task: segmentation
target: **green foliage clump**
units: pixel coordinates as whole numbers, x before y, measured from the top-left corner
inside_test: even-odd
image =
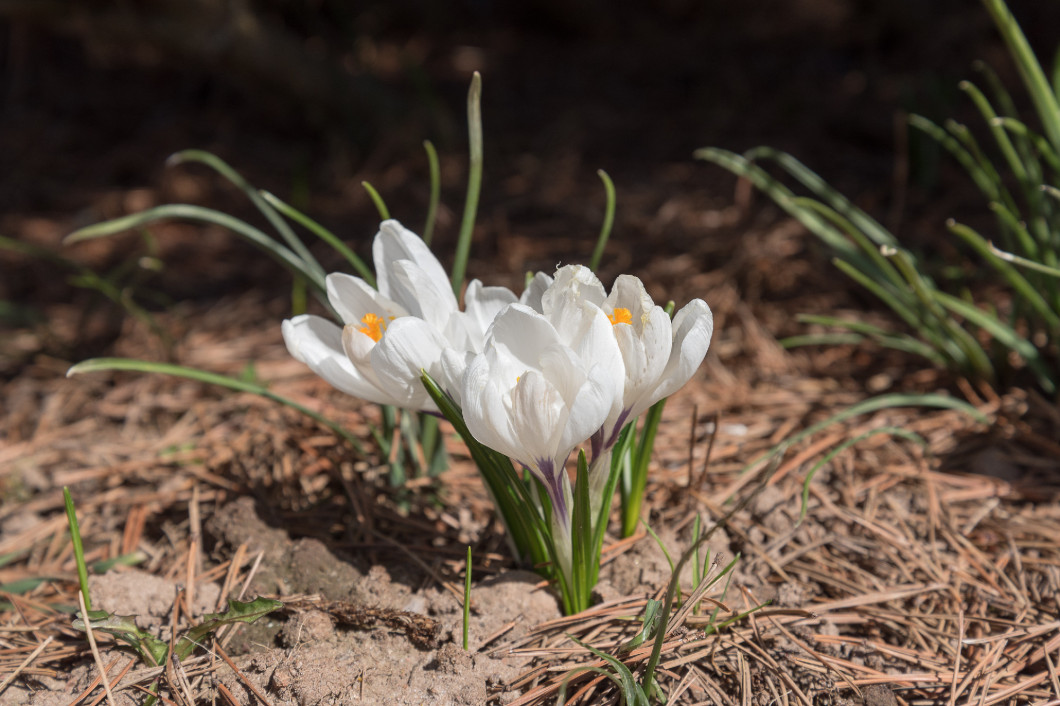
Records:
[[[913,253],[877,221],[849,201],[791,155],[761,146],[741,155],[717,148],[698,149],[696,157],[719,165],[748,180],[809,229],[833,252],[833,264],[889,307],[906,325],[901,328],[883,328],[868,323],[825,316],[804,316],[803,321],[843,328],[845,336],[802,336],[786,341],[787,345],[873,339],[882,345],[915,354],[972,380],[996,381],[1020,369],[1029,371],[1042,391],[1054,395],[1060,387],[1060,53],[1048,78],[1003,0],[983,0],[1012,56],[1034,108],[1038,128],[1021,118],[1007,89],[987,66],[979,64],[987,92],[967,80],[960,84],[983,118],[992,146],[982,146],[971,129],[951,119],[940,125],[915,114],[909,123],[932,138],[961,164],[984,197],[996,226],[986,235],[951,219],[946,225],[949,232],[965,245],[977,271],[986,271],[992,284],[1002,286],[1008,295],[992,302],[973,296],[963,281],[955,293],[944,290]],[[762,168],[762,163],[773,163],[811,194],[803,197]]]

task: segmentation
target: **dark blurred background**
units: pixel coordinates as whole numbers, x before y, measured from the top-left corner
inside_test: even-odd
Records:
[[[974,0],[797,0],[612,2],[593,0],[347,2],[340,0],[0,0],[0,234],[55,248],[70,229],[167,201],[191,201],[253,216],[232,189],[196,168],[165,169],[163,160],[175,150],[198,146],[216,152],[251,180],[306,209],[366,252],[377,218],[359,183],[367,178],[384,194],[394,214],[418,230],[425,210],[428,177],[420,141],[430,137],[442,154],[445,204],[437,242],[444,259],[457,230],[465,177],[465,95],[472,70],[483,73],[486,174],[472,276],[510,277],[590,252],[604,202],[595,170],[606,168],[619,188],[619,218],[606,270],[657,258],[693,258],[680,268],[656,267],[662,281],[745,255],[747,223],[724,215],[733,198],[733,178],[690,157],[694,148],[711,145],[740,150],[764,143],[791,151],[871,211],[912,232],[920,217],[938,220],[962,207],[961,195],[949,189],[944,171],[925,159],[902,185],[902,213],[894,216],[895,164],[906,158],[902,111],[978,119],[955,84],[973,75],[971,61],[984,58],[1015,86],[1015,72],[985,10]],[[224,237],[160,236],[170,275],[157,286],[175,298],[216,296],[276,276],[271,264],[243,257],[247,247]],[[1060,21],[1060,3],[1020,0],[1010,4],[1044,61],[1051,62]],[[22,268],[6,267],[0,299],[36,297],[47,284]],[[62,251],[103,267],[128,253],[101,246]],[[198,257],[218,268],[216,276],[187,277]],[[798,282],[778,282],[761,296],[781,296]]]

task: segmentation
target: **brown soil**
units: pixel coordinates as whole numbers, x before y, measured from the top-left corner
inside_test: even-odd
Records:
[[[11,75],[0,116],[0,149],[16,167],[0,175],[0,233],[111,275],[150,314],[141,319],[69,282],[67,265],[0,249],[0,299],[18,304],[0,339],[0,703],[37,705],[102,703],[101,664],[118,704],[144,703],[144,688],[158,680],[168,704],[551,704],[569,674],[568,697],[583,703],[616,703],[612,683],[585,668],[605,665],[571,636],[642,670],[650,647],[618,651],[637,631],[646,601],[665,590],[671,567],[652,538],[608,539],[596,606],[567,619],[537,575],[513,566],[484,489],[459,442],[447,433],[452,466],[438,478],[392,486],[370,430],[379,412],[333,390],[286,355],[277,325],[290,311],[290,279],[272,262],[222,230],[172,222],[151,227],[152,240],[132,234],[63,249],[60,238],[78,226],[176,200],[252,215],[237,192],[199,168],[160,169],[166,154],[192,145],[213,148],[255,183],[298,201],[364,253],[377,218],[359,183],[370,180],[409,225],[422,220],[427,189],[418,140],[431,135],[442,151],[444,208],[435,250],[452,252],[464,179],[460,122],[468,65],[484,70],[488,176],[469,275],[512,286],[529,270],[585,258],[603,205],[595,168],[606,167],[619,186],[619,217],[601,276],[638,273],[658,300],[703,297],[715,311],[716,333],[707,363],[667,406],[647,489],[650,522],[673,557],[689,545],[696,514],[708,526],[760,490],[709,542],[711,576],[739,556],[731,577],[711,587],[700,610],[676,614],[663,649],[659,682],[672,704],[858,704],[1053,703],[1060,699],[1060,412],[1033,390],[977,388],[866,345],[785,351],[776,340],[804,330],[796,314],[810,311],[885,321],[885,314],[842,280],[812,237],[744,190],[722,173],[690,162],[690,150],[709,143],[739,149],[761,142],[791,149],[928,252],[953,258],[953,247],[933,236],[944,216],[978,217],[980,206],[945,168],[929,186],[892,180],[896,108],[965,110],[947,91],[979,56],[1008,69],[984,13],[953,1],[899,11],[821,0],[726,9],[667,2],[655,15],[591,2],[567,7],[540,0],[533,16],[480,8],[416,29],[415,12],[368,4],[355,64],[365,133],[350,133],[349,106],[315,83],[300,87],[234,60],[163,44],[146,22],[132,45],[104,13],[84,18],[0,7]],[[182,663],[150,668],[100,634],[98,660],[71,622],[77,579],[61,500],[65,485],[76,500],[89,563],[132,555],[136,562],[91,576],[93,607],[135,616],[139,626],[166,640],[233,597],[274,596],[286,607],[253,624],[224,629]],[[365,455],[307,417],[263,399],[181,379],[124,373],[64,377],[70,364],[99,354],[165,360],[235,376],[250,371],[271,389],[328,416],[364,440]],[[748,465],[778,443],[873,394],[927,391],[965,398],[988,419],[984,424],[950,409],[898,408],[857,416],[795,444],[777,464]],[[803,483],[819,459],[838,444],[886,426],[920,433],[926,448],[886,434],[867,436],[816,471],[800,522]],[[474,556],[469,652],[461,649],[463,565],[468,544]],[[1037,43],[1055,23],[1046,8],[1013,4]],[[306,25],[329,60],[338,40],[331,27]],[[762,609],[717,631],[710,626],[767,603]],[[268,31],[292,9],[262,13]],[[158,256],[161,272],[140,267],[143,255]]]

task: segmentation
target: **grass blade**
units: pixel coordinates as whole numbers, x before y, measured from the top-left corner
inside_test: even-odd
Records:
[[[895,288],[900,291],[904,288],[905,283],[904,279],[891,262],[880,253],[880,246],[866,236],[853,222],[822,202],[809,198],[796,198],[795,203],[818,213],[847,235],[864,253],[875,267],[876,272],[866,272],[869,276],[882,283],[889,282]]]
[[[989,244],[990,252],[1001,259],[1021,267],[1035,271],[1056,278],[1060,278],[1060,269],[1049,267],[1035,261],[1024,258],[1001,250],[992,244]]]
[[[589,268],[595,272],[598,268],[611,233],[614,221],[616,206],[616,194],[614,185],[608,174],[602,169],[597,172],[604,185],[606,197],[605,215],[599,236],[590,260]]]
[[[599,555],[593,555],[594,544],[593,519],[589,494],[589,473],[584,451],[579,451],[576,481],[574,485],[571,526],[573,579],[569,599],[570,606],[568,614],[575,614],[589,607],[593,585],[592,577],[598,573],[592,563],[599,564]]]
[[[932,335],[931,341],[937,347],[941,347],[941,342],[934,336],[934,332],[926,331],[924,319],[919,310],[914,310],[916,303],[908,288],[899,289],[894,291],[888,289],[850,262],[837,257],[832,259],[832,263],[845,274],[873,294],[912,328],[923,336]]]
[[[1060,152],[1060,103],[1033,52],[1026,38],[1015,19],[1003,0],[983,0],[983,4],[991,15],[1016,64],[1034,104],[1047,136],[1058,152]]]
[[[86,614],[85,619],[89,619],[88,613],[91,609],[91,602],[89,590],[87,571],[81,534],[74,504],[68,487],[64,486],[63,491],[64,505],[67,516],[74,556],[76,563],[80,590],[84,600]]]
[[[436,223],[437,212],[440,201],[440,165],[436,149],[431,141],[425,140],[423,144],[428,160],[430,184],[430,193],[427,213],[422,238],[425,244],[430,245]]]
[[[451,283],[455,294],[459,298],[464,281],[477,212],[481,186],[483,163],[483,134],[481,114],[481,75],[476,71],[473,75],[467,101],[469,140],[469,172],[465,206],[451,276]]]
[[[792,336],[777,340],[780,346],[788,350],[795,348],[810,346],[821,346],[854,345],[863,341],[865,337],[856,333],[831,333],[829,334],[809,334]],[[844,322],[840,321],[837,325],[842,326]]]
[[[1039,245],[1034,236],[1030,234],[1024,224],[1011,209],[996,201],[991,203],[987,206],[995,215],[998,220],[999,228],[1008,247],[1013,248],[1018,247],[1027,255],[1036,258],[1040,257]]]
[[[66,237],[63,243],[70,244],[91,239],[108,236],[161,220],[174,219],[214,224],[227,229],[244,237],[277,259],[286,267],[302,275],[320,291],[325,290],[324,277],[290,250],[257,228],[228,214],[216,210],[188,204],[169,204],[148,209],[144,211],[97,224],[77,230]]]
[[[679,578],[686,563],[694,557],[696,548],[708,541],[719,528],[727,525],[735,515],[750,503],[764,488],[779,466],[779,457],[765,473],[757,486],[737,503],[722,517],[715,522],[708,531],[695,540],[692,545],[683,553],[674,569],[666,591],[662,609],[660,613],[659,627],[656,633],[651,654],[644,670],[643,687],[646,699],[654,681],[654,674],[661,657],[662,647],[668,633],[668,623],[679,582]]]
[[[361,184],[369,196],[377,210],[381,220],[386,220],[390,219],[390,212],[386,205],[384,200],[377,190],[367,181],[362,181]]]
[[[509,459],[480,444],[470,432],[464,422],[460,408],[450,396],[444,392],[425,371],[422,376],[423,384],[445,418],[453,425],[454,429],[463,440],[491,495],[508,532],[514,554],[519,559],[535,565],[547,563],[550,558],[547,549],[547,533],[544,528],[546,516],[526,485],[516,472]]]
[[[767,159],[774,162],[819,198],[851,221],[878,245],[896,245],[897,241],[891,233],[869,215],[832,187],[817,174],[792,155],[769,147],[759,147],[747,152],[748,158],[756,160]]]
[[[472,547],[468,544],[466,556],[464,593],[463,608],[462,643],[463,650],[467,651],[469,647],[470,605],[470,599],[472,580]]]
[[[648,466],[650,462],[650,456],[666,399],[664,398],[653,405],[644,417],[640,438],[635,447],[632,464],[630,489],[623,510],[622,537],[632,536],[639,524],[644,491],[646,487]]]
[[[1049,372],[1041,358],[1039,351],[1032,342],[1021,336],[1012,328],[993,316],[979,309],[973,305],[959,298],[943,293],[939,293],[939,302],[948,309],[986,331],[997,341],[1006,348],[1017,353],[1035,373],[1044,390],[1051,394],[1057,390],[1057,382]]]
[[[267,191],[262,191],[260,196],[287,217],[301,225],[325,242],[346,259],[362,279],[375,289],[376,284],[373,272],[357,255],[336,236],[317,222]]]
[[[1033,146],[1034,150],[1027,149],[1027,154],[1024,158],[1024,163],[1035,163],[1034,155],[1039,154],[1054,171],[1060,172],[1060,156],[1055,148],[1049,143],[1047,139],[1034,132],[1024,123],[1014,118],[1006,117],[995,118],[993,123],[1014,135],[1022,137]],[[1038,169],[1031,179],[1032,183],[1036,181],[1040,182],[1042,178],[1042,171],[1039,165]]]
[[[978,378],[993,379],[993,366],[988,356],[977,341],[947,315],[936,299],[938,292],[933,281],[919,273],[910,255],[904,250],[892,249],[883,255],[893,258],[920,302],[941,334],[941,343],[950,354],[953,360],[958,361],[964,369],[971,370]]]
[[[694,157],[712,162],[749,181],[831,248],[845,258],[855,261],[864,260],[857,248],[837,230],[818,216],[804,208],[798,206],[793,192],[772,176],[743,156],[729,151],[716,148],[702,148],[694,152]]]
[[[271,205],[260,196],[259,192],[244,179],[238,172],[216,155],[203,150],[189,149],[172,154],[167,160],[167,165],[174,165],[189,162],[198,162],[213,169],[243,192],[276,230],[292,250],[312,269],[322,276],[326,273],[301,240]]]
[[[173,364],[122,358],[95,358],[76,364],[67,371],[67,377],[79,374],[102,371],[128,371],[170,375],[218,386],[237,391],[252,393],[287,406],[302,413],[327,427],[349,442],[362,458],[367,458],[367,453],[358,439],[340,425],[292,400],[274,393],[261,385],[236,378]]]
[[[975,158],[956,138],[941,127],[925,117],[918,115],[910,115],[909,120],[910,125],[920,130],[934,139],[959,162],[975,183],[978,189],[991,200],[1000,200],[996,184],[983,172]]]
[[[971,247],[1007,281],[1025,302],[1030,305],[1054,333],[1060,333],[1060,317],[1044,300],[1035,286],[1030,283],[1017,269],[1002,258],[995,255],[989,243],[979,234],[969,227],[951,220],[947,224],[950,231],[959,237]]]
[[[799,322],[842,328],[852,332],[848,334],[810,334],[802,336],[795,336],[778,341],[786,348],[802,345],[841,344],[857,343],[866,336],[871,338],[879,344],[891,349],[898,350],[925,358],[937,365],[945,365],[945,358],[929,345],[906,334],[898,334],[861,321],[824,316],[807,315],[803,314],[798,317]],[[834,339],[821,342],[816,341],[817,338]],[[844,337],[855,336],[856,340]]]
[[[970,81],[965,80],[958,84],[959,88],[967,94],[978,109],[985,122],[989,125],[992,134],[1001,152],[1013,173],[1021,183],[1026,185],[1028,181],[1028,174],[1021,156],[1016,150],[1008,134],[997,121],[998,116],[991,103],[978,87]]]
[[[569,671],[561,683],[557,693],[556,706],[562,706],[567,703],[566,694],[569,681],[582,673],[589,672],[598,674],[614,682],[622,694],[622,705],[627,706],[650,706],[650,703],[638,686],[629,668],[615,658],[568,635],[570,639],[580,646],[589,651],[609,664],[613,671],[608,671],[601,667],[595,667],[589,666],[576,668]]]
[[[168,334],[158,323],[149,311],[140,305],[133,297],[132,288],[120,281],[115,282],[116,277],[112,274],[105,276],[80,263],[62,256],[45,248],[21,241],[0,236],[0,249],[7,250],[52,262],[70,270],[74,273],[68,281],[72,286],[97,292],[108,300],[122,308],[129,314],[143,323],[170,349],[172,343]],[[8,313],[3,311],[5,302],[0,302],[0,319],[10,318],[10,314],[28,316],[32,321],[33,311],[28,309],[28,315],[23,313],[25,310],[12,304]]]
[[[984,183],[990,183],[994,195],[993,199],[1004,203],[1012,209],[1016,211],[1016,204],[1008,190],[1004,185],[996,168],[987,156],[982,152],[977,141],[967,126],[951,119],[946,121],[946,127],[948,131],[961,145],[971,157],[976,169]]]

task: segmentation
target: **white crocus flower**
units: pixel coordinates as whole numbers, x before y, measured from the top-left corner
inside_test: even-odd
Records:
[[[658,401],[672,394],[689,380],[706,355],[713,330],[713,316],[706,303],[695,298],[679,311],[672,321],[663,308],[655,304],[639,279],[630,275],[619,275],[609,296],[597,277],[585,266],[571,265],[559,269],[554,280],[542,297],[543,313],[550,319],[561,302],[572,297],[598,306],[608,318],[622,358],[624,371],[623,394],[609,414],[596,443],[603,447],[613,446],[622,427]]]
[[[590,467],[590,496],[594,519],[603,500],[601,493],[610,469],[611,451],[623,427],[658,401],[672,394],[689,380],[706,355],[713,330],[712,313],[704,301],[695,298],[679,311],[672,321],[663,308],[655,304],[639,279],[629,275],[619,275],[609,295],[594,274],[586,267],[574,265],[558,269],[554,281],[542,297],[544,315],[551,316],[560,303],[572,297],[599,307],[609,320],[623,363],[623,392],[616,400],[605,421],[592,437],[592,463]]]
[[[582,332],[583,351],[576,351],[566,344],[555,322],[523,304],[511,304],[494,319],[483,352],[475,356],[467,366],[463,387],[463,416],[470,432],[481,444],[508,456],[529,470],[544,485],[552,505],[551,526],[560,570],[570,578],[571,564],[571,487],[564,467],[569,454],[602,426],[621,391],[622,371],[610,325],[602,310],[586,302],[567,301],[558,309],[567,319],[561,324]],[[595,358],[588,345],[598,346]]]
[[[420,380],[421,370],[425,370],[456,398],[468,357],[482,350],[486,330],[498,311],[517,300],[515,294],[503,287],[484,287],[476,280],[469,283],[465,295],[467,312],[461,312],[443,267],[419,237],[394,220],[383,221],[372,247],[378,290],[360,278],[345,274],[331,274],[325,279],[328,299],[343,324],[342,328],[319,316],[303,315],[284,321],[282,329],[289,352],[336,388],[368,401],[419,410],[437,411]]]
[[[658,401],[671,395],[687,383],[703,361],[708,351],[713,331],[713,317],[709,306],[701,299],[693,299],[678,311],[672,321],[663,308],[655,304],[639,279],[630,275],[621,275],[617,279],[604,306],[612,323],[626,369],[622,409],[603,427],[605,447],[613,445],[623,425],[639,416]]]

